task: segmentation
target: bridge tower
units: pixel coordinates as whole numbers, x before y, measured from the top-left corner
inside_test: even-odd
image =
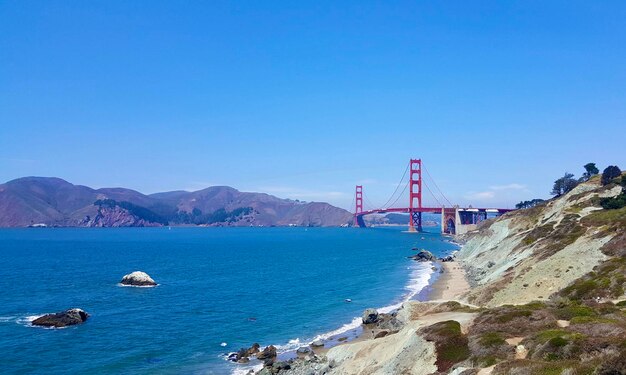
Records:
[[[354,225],[355,227],[360,226],[359,219],[358,215],[363,212],[363,190],[362,185],[358,185],[356,186],[355,195],[355,206],[354,221]]]
[[[409,207],[409,232],[422,232],[422,173],[421,169],[422,169],[421,159],[410,159],[410,186],[409,196],[410,200]]]

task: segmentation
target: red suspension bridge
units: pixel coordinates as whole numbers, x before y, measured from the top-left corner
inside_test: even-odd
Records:
[[[356,185],[355,196],[354,226],[365,227],[364,215],[372,214],[395,213],[408,213],[409,232],[422,232],[422,213],[441,213],[441,232],[451,234],[462,233],[475,229],[476,225],[490,216],[497,216],[512,210],[501,208],[462,208],[450,202],[441,191],[426,169],[424,169],[434,188],[439,192],[440,201],[423,178],[422,171],[422,159],[411,159],[404,172],[403,176],[392,194],[383,206],[373,206],[366,197],[362,185]],[[429,193],[436,203],[426,206],[422,206],[423,188]],[[408,207],[396,207],[397,203],[408,189]],[[408,179],[404,183],[407,172],[409,172]],[[448,207],[441,203],[442,201],[448,203]],[[405,186],[398,195],[401,186]]]

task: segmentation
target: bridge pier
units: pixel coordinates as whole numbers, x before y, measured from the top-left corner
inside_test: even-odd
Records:
[[[409,204],[409,212],[410,216],[409,221],[409,232],[422,232],[422,164],[421,159],[410,159],[410,178],[409,189],[410,187],[409,196],[410,201]],[[415,205],[417,202],[417,208]]]

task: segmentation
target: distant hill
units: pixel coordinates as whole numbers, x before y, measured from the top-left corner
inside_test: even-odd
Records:
[[[120,188],[93,189],[87,186],[75,185],[59,178],[47,177],[24,177],[0,185],[0,227],[23,227],[40,224],[52,226],[103,227],[181,225],[243,226],[284,226],[288,225],[309,226],[338,226],[349,222],[352,215],[346,210],[321,202],[300,202],[260,193],[241,192],[228,186],[216,186],[193,192],[175,191],[146,195],[130,189]]]

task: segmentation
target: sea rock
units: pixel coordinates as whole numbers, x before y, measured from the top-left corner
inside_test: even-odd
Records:
[[[277,355],[277,348],[272,345],[269,346],[265,348],[261,352],[257,353],[256,357],[260,360],[271,359],[275,358]]]
[[[378,314],[377,310],[372,308],[368,308],[363,312],[362,316],[362,320],[363,324],[372,324],[377,322],[378,320]]]
[[[248,355],[252,355],[258,353],[260,350],[260,346],[258,343],[254,343],[247,351]]]
[[[82,310],[77,308],[73,308],[68,310],[52,314],[48,314],[38,318],[33,321],[32,325],[52,327],[56,327],[59,328],[83,323],[87,320],[89,316],[86,312]]]
[[[324,345],[324,341],[321,339],[315,339],[310,345],[313,347],[323,347]]]
[[[157,284],[149,275],[140,271],[136,271],[131,273],[124,276],[123,277],[120,283],[123,285],[136,286],[156,286]]]
[[[243,348],[236,352],[228,354],[228,359],[234,362],[245,363],[249,361],[249,357],[259,352],[260,350],[260,346],[258,343],[254,343],[251,347],[247,349]]]
[[[422,262],[431,261],[432,261],[436,260],[435,256],[430,252],[426,250],[422,250],[417,254],[409,258]]]
[[[307,354],[311,352],[311,349],[307,347],[301,347],[296,350],[297,354]]]
[[[443,262],[450,262],[454,261],[454,257],[449,255],[441,258],[439,259]]]

